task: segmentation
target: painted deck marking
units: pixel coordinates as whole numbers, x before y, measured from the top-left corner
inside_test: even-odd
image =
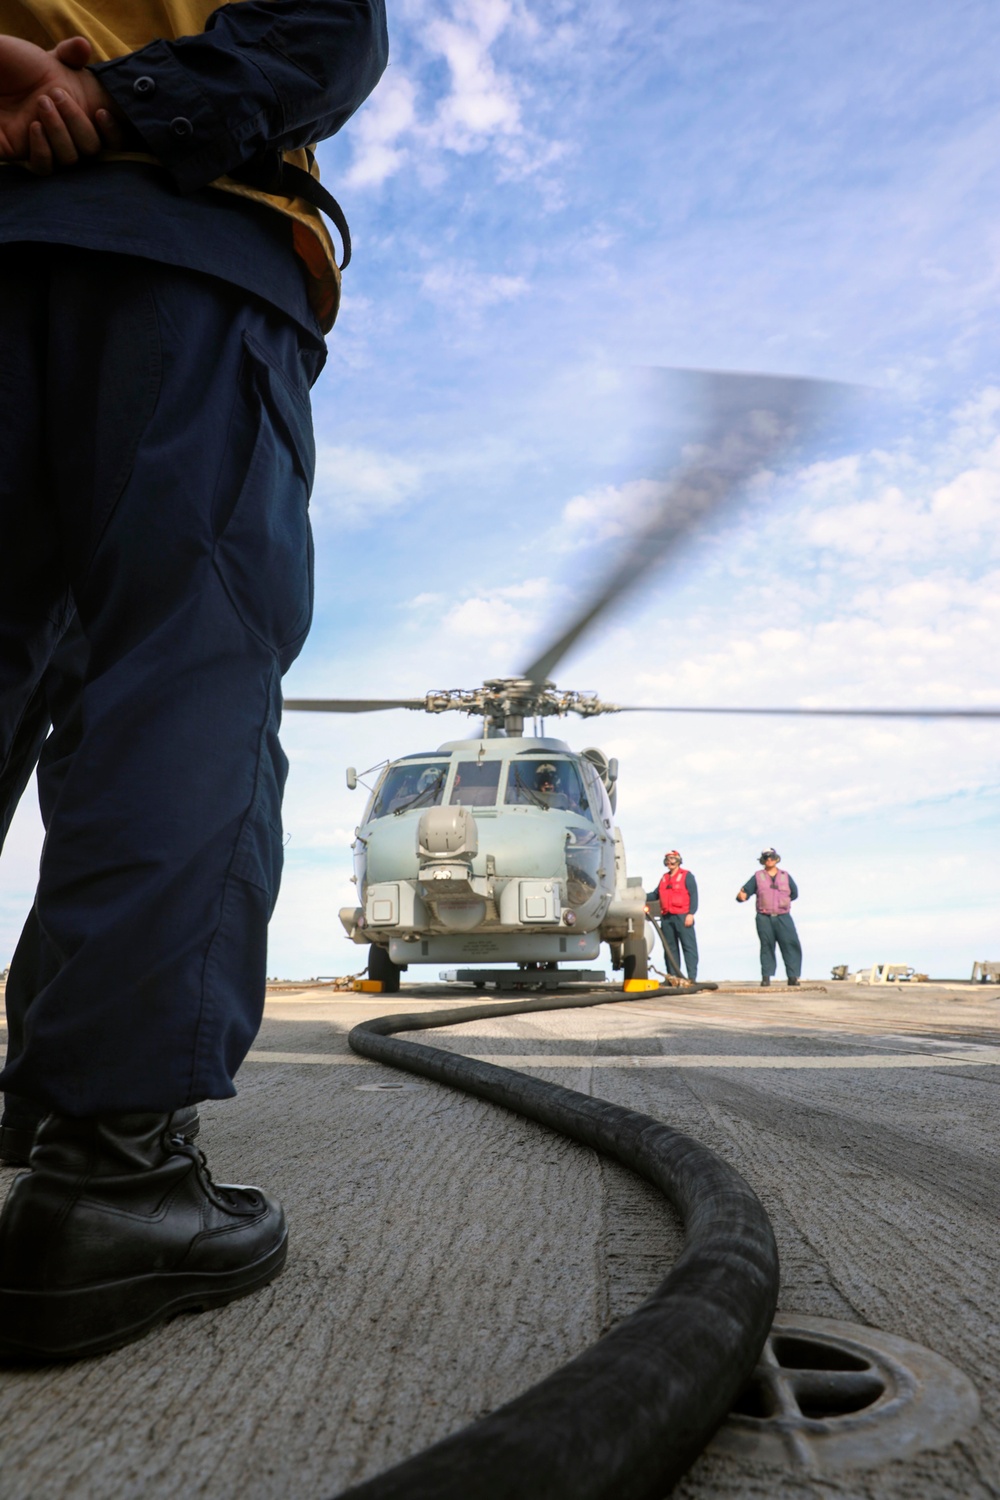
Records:
[[[954,1050],[947,1053],[880,1053],[845,1055],[689,1054],[636,1056],[632,1055],[482,1054],[463,1052],[457,1054],[500,1066],[518,1069],[664,1069],[704,1068],[713,1069],[826,1069],[849,1070],[1000,1066],[1000,1047],[971,1046],[966,1050]],[[245,1061],[249,1064],[283,1064],[333,1066],[365,1066],[366,1060],[349,1053],[305,1053],[252,1050]]]

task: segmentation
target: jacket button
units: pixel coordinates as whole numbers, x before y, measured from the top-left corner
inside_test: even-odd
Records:
[[[134,81],[133,86],[133,91],[136,96],[142,97],[151,96],[156,90],[157,85],[154,79],[148,76],[141,76]]]
[[[170,126],[171,133],[178,139],[185,139],[191,137],[194,132],[194,128],[190,120],[185,117],[176,117],[171,121]]]

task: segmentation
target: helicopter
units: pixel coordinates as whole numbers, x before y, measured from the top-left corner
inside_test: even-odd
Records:
[[[591,695],[559,694],[550,681],[536,687],[529,679],[494,679],[474,693],[435,693],[424,700],[431,713],[457,708],[483,715],[482,737],[445,742],[436,751],[411,754],[387,764],[372,791],[353,845],[356,883],[364,904],[341,910],[340,919],[353,942],[370,944],[369,974],[391,992],[398,988],[400,970],[412,963],[516,963],[524,970],[557,972],[564,963],[568,980],[582,977],[575,965],[598,958],[601,942],[609,944],[612,966],[629,978],[646,978],[648,951],[643,881],[628,875],[623,837],[614,823],[619,765],[595,747],[576,754],[561,738],[524,735],[524,720],[574,712],[590,715],[608,709]],[[496,974],[484,969],[471,976],[480,987]],[[348,786],[357,785],[356,772],[348,771]]]
[[[352,845],[358,901],[338,914],[349,939],[369,948],[368,973],[387,992],[398,992],[401,973],[412,964],[470,963],[517,964],[521,981],[549,986],[599,976],[574,966],[597,959],[602,944],[609,946],[611,967],[628,979],[645,979],[657,931],[647,919],[643,880],[628,873],[624,840],[615,822],[619,764],[595,746],[579,752],[543,732],[545,719],[629,712],[792,715],[879,718],[994,718],[1000,709],[960,709],[687,707],[676,705],[618,705],[592,694],[559,689],[550,675],[571,648],[693,532],[815,428],[844,390],[825,382],[788,377],[674,371],[695,388],[702,415],[701,441],[688,447],[683,464],[663,486],[655,506],[565,625],[520,675],[486,680],[480,688],[431,691],[422,697],[387,699],[285,699],[286,709],[353,714],[404,708],[434,714],[458,711],[482,720],[479,734],[384,762],[378,770]],[[509,970],[460,969],[455,977],[479,986],[513,979]],[[528,718],[542,725],[542,733],[525,734]],[[347,785],[355,790],[361,778],[349,767]]]

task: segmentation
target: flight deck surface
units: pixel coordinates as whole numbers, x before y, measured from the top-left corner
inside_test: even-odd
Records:
[[[526,1120],[441,1086],[353,1056],[345,1040],[351,1025],[379,1014],[483,1004],[483,994],[442,985],[407,985],[398,996],[346,995],[308,984],[269,992],[263,1028],[241,1074],[238,1099],[202,1106],[202,1143],[217,1180],[258,1182],[283,1198],[292,1231],[288,1269],[270,1289],[223,1310],[179,1319],[133,1347],[73,1366],[0,1371],[1,1500],[216,1497],[220,1500],[325,1500],[496,1407],[564,1363],[637,1305],[667,1271],[680,1246],[679,1227],[659,1193],[621,1167]],[[942,1354],[974,1382],[983,1409],[976,1425],[950,1447],[831,1476],[706,1452],[674,1492],[685,1500],[707,1497],[864,1497],[870,1500],[1000,1496],[1000,1348],[996,1340],[1000,1190],[1000,993],[996,986],[826,986],[719,989],[716,993],[649,995],[598,1007],[481,1021],[410,1037],[494,1061],[639,1110],[693,1135],[743,1172],[769,1211],[782,1258],[781,1312],[869,1325]]]

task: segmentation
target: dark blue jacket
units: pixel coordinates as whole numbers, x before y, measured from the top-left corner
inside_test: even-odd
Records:
[[[195,190],[240,167],[261,152],[297,150],[335,134],[373,90],[388,61],[388,44],[384,0],[244,0],[221,6],[208,17],[202,34],[154,40],[122,57],[98,64],[92,69],[151,152],[168,171],[181,191]]]

